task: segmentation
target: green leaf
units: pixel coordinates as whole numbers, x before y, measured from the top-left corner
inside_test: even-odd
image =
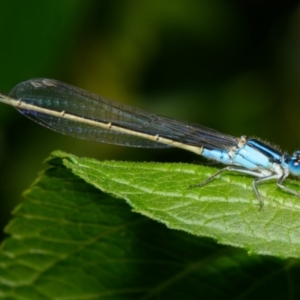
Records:
[[[139,214],[131,212],[129,207],[124,201],[110,197],[87,183],[71,172],[85,174],[86,180],[96,183],[102,177],[106,189],[111,191],[116,186],[123,187],[118,189],[118,198],[125,192],[127,200],[140,198],[140,205],[135,205],[135,209],[149,215],[158,220],[167,213],[171,216],[167,225],[171,226],[176,219],[172,214],[172,210],[185,209],[184,205],[174,206],[174,198],[178,198],[176,184],[165,184],[183,171],[184,177],[193,172],[186,165],[174,165],[154,164],[146,171],[147,164],[137,164],[137,171],[133,171],[135,164],[123,163],[101,163],[88,159],[82,159],[57,151],[48,161],[51,167],[40,176],[29,190],[24,195],[26,200],[14,210],[15,217],[6,228],[6,232],[10,235],[1,246],[0,257],[0,299],[7,299],[173,299],[230,299],[234,298],[249,299],[270,299],[293,294],[296,298],[300,291],[297,284],[299,271],[298,261],[292,259],[284,261],[270,257],[248,256],[244,250],[216,244],[212,239],[197,237],[178,230],[170,230],[165,226]],[[166,198],[172,198],[164,201],[157,191],[161,191],[164,186]],[[257,203],[250,204],[257,213]],[[147,203],[152,190],[152,203]],[[161,180],[154,183],[152,176]],[[134,185],[134,173],[138,175]],[[186,190],[183,183],[179,189]],[[185,177],[185,184],[190,180]],[[70,168],[63,167],[62,162]]]
[[[224,174],[203,187],[190,189],[189,185],[198,183],[215,173],[218,169],[189,164],[170,164],[119,162],[110,161],[100,162],[92,159],[80,158],[61,152],[55,152],[52,156],[62,158],[65,165],[75,174],[101,190],[118,198],[124,199],[132,206],[135,211],[165,224],[170,228],[182,230],[198,236],[212,237],[220,243],[244,248],[252,253],[272,255],[282,257],[299,257],[300,251],[300,199],[279,189],[274,182],[263,183],[259,188],[264,200],[264,208],[260,211],[258,201],[252,189],[252,177],[238,174]],[[296,181],[288,184],[294,188],[300,190],[300,185]]]

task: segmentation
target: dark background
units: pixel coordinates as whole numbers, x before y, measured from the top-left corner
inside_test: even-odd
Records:
[[[299,97],[300,93],[300,5],[290,1],[284,1],[275,5],[273,1],[177,0],[159,0],[131,1],[101,0],[95,1],[75,0],[69,1],[53,0],[49,1],[29,0],[25,1],[0,1],[0,91],[8,93],[17,83],[31,78],[42,77],[58,79],[113,99],[143,108],[152,112],[204,125],[238,137],[243,134],[256,136],[282,146],[282,150],[292,152],[300,147]],[[193,162],[201,159],[192,154],[178,149],[158,150],[137,149],[99,144],[71,138],[51,131],[28,120],[12,108],[2,104],[0,108],[0,227],[3,228],[10,218],[10,212],[22,199],[21,194],[45,167],[42,162],[53,150],[60,149],[77,155],[105,159],[143,161],[162,161]]]

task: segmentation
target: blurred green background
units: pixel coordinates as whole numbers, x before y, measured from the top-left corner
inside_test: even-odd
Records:
[[[299,115],[300,103],[300,5],[287,1],[275,4],[271,1],[187,0],[157,0],[131,1],[102,0],[94,1],[79,0],[65,1],[58,0],[44,1],[35,0],[19,1],[7,0],[0,3],[0,91],[7,92],[19,82],[36,77],[54,78],[122,102],[137,106],[156,113],[208,126],[232,135],[253,135],[282,146],[284,150],[291,152],[300,147]],[[164,161],[193,162],[201,159],[192,154],[176,149],[160,150],[137,149],[99,144],[71,138],[51,131],[28,120],[11,107],[0,105],[0,227],[3,228],[10,218],[10,212],[22,198],[21,194],[32,182],[43,167],[42,162],[53,150],[60,149],[77,155],[105,159],[145,161]]]

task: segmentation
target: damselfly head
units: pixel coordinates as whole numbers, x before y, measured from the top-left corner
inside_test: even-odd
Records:
[[[300,150],[293,152],[293,155],[288,163],[290,173],[295,176],[300,176]]]

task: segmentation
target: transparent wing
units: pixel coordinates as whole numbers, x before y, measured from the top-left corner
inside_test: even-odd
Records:
[[[108,130],[84,122],[80,122],[64,118],[65,113],[79,117],[85,120],[90,120],[102,123],[110,124],[136,132],[144,133],[154,136],[158,135],[161,137],[189,145],[211,147],[221,149],[227,149],[236,145],[239,139],[202,126],[179,121],[174,119],[152,114],[137,108],[110,100],[104,98],[76,87],[55,80],[47,79],[33,79],[19,84],[12,89],[9,95],[14,98],[19,99],[22,103],[26,103],[60,113],[59,115],[55,116],[45,113],[16,107],[20,112],[29,118],[45,126],[54,130],[74,137],[101,142],[136,147],[163,148],[169,145],[159,143],[136,136],[122,132]]]

